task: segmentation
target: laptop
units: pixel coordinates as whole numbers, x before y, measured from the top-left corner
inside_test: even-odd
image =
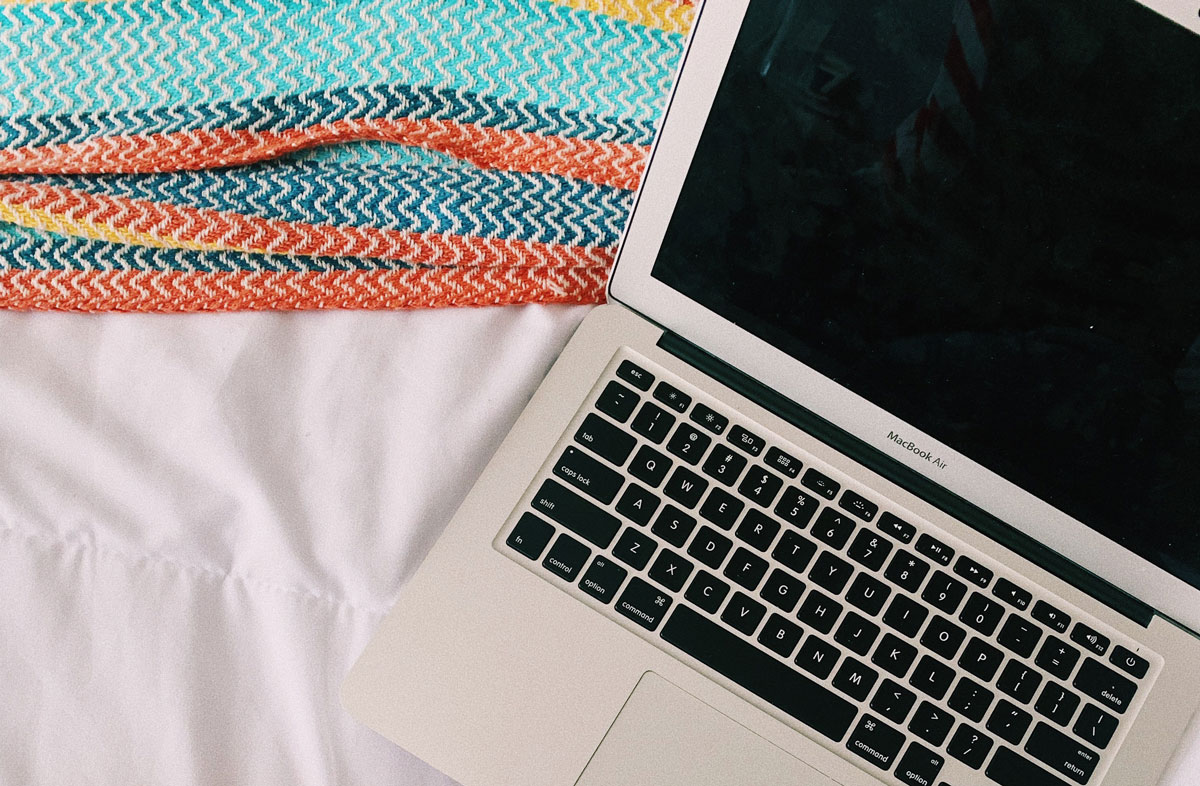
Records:
[[[622,245],[608,299],[586,318],[345,681],[343,702],[358,719],[466,786],[880,786],[1132,786],[1157,783],[1200,703],[1200,81],[1200,20],[1194,0],[726,0],[702,5]]]

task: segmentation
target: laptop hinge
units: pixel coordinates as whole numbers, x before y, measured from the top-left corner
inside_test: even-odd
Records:
[[[1148,627],[1156,612],[1151,607],[964,499],[942,487],[779,393],[736,369],[675,334],[666,330],[658,342],[658,346],[814,437],[932,505],[1017,553],[1143,627]]]

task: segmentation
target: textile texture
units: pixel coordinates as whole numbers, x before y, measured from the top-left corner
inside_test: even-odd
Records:
[[[0,306],[23,309],[192,311],[249,309],[422,307],[530,302],[588,303],[602,301],[607,273],[695,11],[690,0],[142,0],[51,2],[0,0]]]

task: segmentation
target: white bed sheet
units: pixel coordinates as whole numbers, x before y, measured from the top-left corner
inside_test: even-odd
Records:
[[[418,564],[587,309],[556,307],[385,313],[232,314],[204,316],[0,314],[0,784],[450,784],[449,780],[355,723],[337,704],[338,684],[405,580]],[[1169,786],[1200,781],[1200,741],[1184,749]]]

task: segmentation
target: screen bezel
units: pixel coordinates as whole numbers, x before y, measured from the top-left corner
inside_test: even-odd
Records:
[[[702,4],[682,58],[680,71],[625,232],[608,291],[610,297],[788,397],[876,449],[1028,535],[1172,619],[1200,632],[1200,590],[1194,587],[816,371],[653,277],[653,267],[750,0],[727,0]],[[1200,19],[1181,0],[1135,0],[1200,35]],[[929,463],[886,438],[890,431],[941,457],[947,466],[931,471]]]

